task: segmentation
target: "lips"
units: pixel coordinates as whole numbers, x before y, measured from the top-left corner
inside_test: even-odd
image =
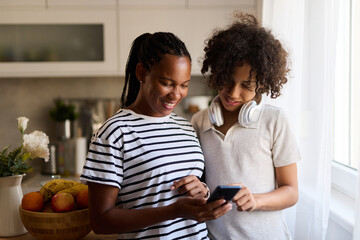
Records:
[[[225,100],[228,105],[235,106],[239,104],[241,102],[237,101],[234,101],[228,98],[229,97],[224,97]]]
[[[163,100],[161,100],[161,102],[165,108],[170,110],[175,108],[176,104],[177,103],[167,102]]]

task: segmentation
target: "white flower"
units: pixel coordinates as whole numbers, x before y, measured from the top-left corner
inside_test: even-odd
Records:
[[[22,134],[25,130],[26,130],[28,121],[29,121],[29,119],[25,117],[19,117],[17,118],[18,122],[18,128]]]
[[[24,134],[23,139],[23,146],[24,152],[32,154],[30,155],[31,159],[38,158],[44,158],[46,163],[49,159],[49,147],[48,149],[49,140],[48,136],[44,133],[40,131],[35,131],[30,134]]]

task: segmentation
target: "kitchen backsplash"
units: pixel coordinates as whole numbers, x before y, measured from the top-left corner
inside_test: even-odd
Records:
[[[21,143],[20,135],[17,129],[17,117],[24,116],[30,119],[29,126],[26,132],[29,133],[36,129],[44,132],[49,136],[51,141],[56,140],[55,123],[49,116],[49,112],[54,106],[54,99],[59,98],[69,100],[77,104],[78,109],[85,112],[91,110],[88,114],[92,119],[92,124],[100,124],[114,112],[119,108],[121,94],[124,82],[123,77],[102,77],[100,78],[0,78],[0,149],[9,145],[16,147]],[[194,96],[211,96],[212,92],[200,76],[193,77],[189,88],[188,99]],[[189,119],[191,118],[191,114],[188,110],[185,101],[175,109],[176,113]],[[86,135],[86,131],[82,129],[82,135]],[[80,125],[84,126],[85,122],[79,122]],[[36,161],[34,161],[34,166],[37,170]]]

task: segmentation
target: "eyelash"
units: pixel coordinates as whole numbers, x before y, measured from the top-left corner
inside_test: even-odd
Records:
[[[252,90],[250,91],[254,90],[252,88],[252,84],[242,84],[242,87],[246,88],[248,90]]]

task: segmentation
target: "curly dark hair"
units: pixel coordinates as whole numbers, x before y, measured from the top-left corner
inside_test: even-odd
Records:
[[[250,79],[256,75],[256,93],[259,94],[267,93],[272,98],[277,98],[280,94],[282,87],[287,81],[287,75],[290,70],[288,66],[288,54],[282,46],[279,40],[276,39],[270,31],[260,26],[257,20],[253,15],[238,13],[237,16],[239,20],[223,30],[216,31],[209,40],[206,41],[205,54],[201,71],[204,77],[207,78],[209,87],[218,90],[228,86],[232,81],[233,72],[235,67],[242,66],[244,62],[251,64]]]

